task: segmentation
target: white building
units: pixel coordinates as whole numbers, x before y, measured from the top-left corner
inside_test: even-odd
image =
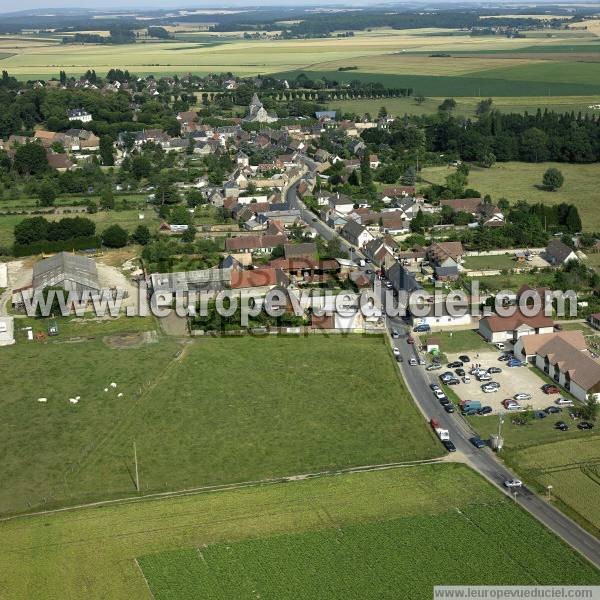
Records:
[[[0,316],[0,346],[11,345],[15,343],[14,334],[14,317],[10,316]]]
[[[542,312],[530,317],[525,315],[517,309],[512,315],[508,316],[492,315],[481,319],[479,323],[479,332],[487,341],[495,343],[499,342],[510,341],[516,342],[521,336],[527,335],[552,333],[554,330],[554,324],[552,318],[545,316]]]
[[[91,122],[93,117],[92,118],[92,114],[81,108],[76,109],[68,110],[67,115],[69,121],[79,121],[83,123]]]

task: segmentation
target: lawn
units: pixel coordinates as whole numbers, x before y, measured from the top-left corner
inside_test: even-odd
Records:
[[[347,585],[363,584],[371,573],[370,594],[356,588],[365,597],[386,597],[382,593],[395,583],[403,592],[393,591],[391,598],[410,597],[413,585],[420,598],[431,596],[431,583],[482,581],[498,583],[533,583],[532,578],[544,583],[599,583],[598,574],[575,553],[462,464],[442,464],[322,478],[271,486],[254,486],[245,489],[115,505],[33,517],[0,523],[0,582],[14,600],[43,597],[67,600],[83,598],[148,599],[152,597],[140,570],[140,564],[156,598],[203,598],[219,572],[222,587],[211,598],[249,597],[232,566],[243,560],[247,579],[261,585],[261,598],[284,597],[291,591],[279,589],[283,577],[287,577],[297,597],[336,597],[336,592],[303,596],[297,585],[312,592],[316,582],[348,592],[347,598],[357,597]],[[215,570],[207,574],[195,560],[198,555],[199,548]],[[266,582],[258,569],[264,564],[273,578]],[[164,586],[173,576],[178,580],[169,593]],[[527,547],[517,542],[527,536]],[[181,570],[186,563],[190,569],[183,575]],[[436,561],[431,561],[431,552],[435,548]],[[486,568],[472,569],[473,562]],[[202,584],[190,592],[190,584]],[[348,536],[353,546],[342,539]]]
[[[527,284],[535,287],[544,286],[553,288],[553,273],[531,272],[527,273],[509,273],[491,276],[486,276],[474,278],[479,284],[482,291],[488,290],[494,292],[505,290],[517,292],[523,284]]]
[[[432,458],[442,452],[400,381],[382,338],[313,336],[308,338],[212,339],[190,341],[182,350],[178,342],[162,338],[158,343],[115,349],[99,339],[77,343],[17,344],[0,352],[0,371],[15,374],[4,381],[0,407],[3,417],[0,429],[3,446],[0,458],[4,484],[0,490],[0,513],[6,513],[134,494],[132,444],[137,443],[141,487],[144,493],[270,478],[353,466]],[[80,394],[81,403],[71,406],[68,399]],[[103,391],[113,381],[119,388]],[[35,373],[35,377],[20,377],[18,373]],[[39,397],[48,397],[46,404],[36,402]]]
[[[597,183],[600,176],[600,163],[581,165],[562,163],[532,163],[508,162],[498,163],[489,169],[471,166],[468,182],[468,187],[478,190],[484,195],[489,193],[496,202],[501,196],[512,202],[524,199],[532,203],[556,204],[564,202],[576,204],[580,213],[584,230],[591,231],[600,230],[600,211],[596,210],[600,199],[600,190]],[[563,187],[554,193],[537,188],[541,183],[544,172],[551,167],[557,167],[563,174],[565,179]],[[426,181],[443,184],[445,177],[454,170],[448,167],[434,167],[423,169],[422,178]]]
[[[463,266],[467,269],[475,271],[484,270],[509,270],[519,266],[518,265],[513,254],[501,254],[503,255],[480,256],[467,256],[464,260]]]
[[[479,334],[476,330],[459,330],[451,332],[447,331],[433,332],[423,337],[423,342],[429,337],[437,339],[440,343],[440,351],[445,354],[467,353],[482,350],[488,350],[492,347]]]
[[[90,214],[85,213],[87,212],[77,213],[51,214],[43,215],[48,221],[54,221],[69,217],[80,216],[91,219],[96,224],[96,233],[99,234],[110,225],[117,224],[121,226],[131,234],[139,224],[146,224],[153,232],[157,229],[160,222],[156,213],[154,210],[145,208],[138,210],[128,210],[101,212]],[[13,233],[15,225],[24,219],[33,217],[37,215],[0,215],[0,246],[10,246],[14,241],[14,237]],[[139,219],[140,214],[144,214],[144,220]]]

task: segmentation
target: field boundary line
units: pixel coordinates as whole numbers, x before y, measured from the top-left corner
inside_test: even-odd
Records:
[[[151,590],[147,579],[144,574],[142,569],[138,562],[137,558],[134,558],[134,562],[138,569],[146,585],[148,592],[149,593],[151,598],[154,599],[155,597]]]
[[[0,523],[16,520],[92,508],[174,498],[224,491],[232,491],[254,487],[281,484],[339,475],[372,472],[411,467],[428,464],[442,464],[450,462],[455,462],[444,456],[435,458],[412,461],[365,465],[286,476],[275,478],[227,484],[203,486],[164,492],[158,492],[140,496],[130,496],[93,502],[34,512],[0,517]]]

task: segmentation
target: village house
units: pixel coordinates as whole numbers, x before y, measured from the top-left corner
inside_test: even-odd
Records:
[[[88,112],[82,108],[75,108],[77,109],[67,110],[67,117],[69,121],[79,121],[83,123],[87,123],[92,121],[92,114]]]
[[[228,252],[246,252],[268,254],[272,253],[277,246],[287,243],[287,236],[280,234],[273,235],[271,234],[263,235],[247,235],[227,238],[225,241],[225,250]]]
[[[342,227],[341,234],[351,245],[361,248],[374,238],[373,234],[368,231],[365,227],[353,220],[350,220]]]
[[[533,316],[527,316],[517,309],[513,314],[507,316],[493,315],[482,318],[479,323],[479,332],[487,341],[495,343],[509,341],[516,342],[520,337],[528,335],[554,333],[554,324],[552,318],[547,316],[543,312],[539,312]]]
[[[546,260],[553,266],[559,267],[572,260],[578,260],[577,254],[568,246],[561,241],[555,239],[550,242],[546,248],[545,255]]]

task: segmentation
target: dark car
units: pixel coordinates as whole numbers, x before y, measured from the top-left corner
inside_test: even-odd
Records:
[[[400,355],[396,355],[396,360],[398,363],[402,363],[403,361],[403,357]]]
[[[456,450],[456,448],[452,441],[448,440],[444,440],[442,443],[448,452],[455,452]]]
[[[464,363],[469,363],[470,361],[470,357],[467,355],[461,355],[460,357],[459,355],[459,360],[463,362]]]
[[[447,406],[445,405],[451,404],[449,399],[445,396],[439,398],[439,401],[442,406]]]
[[[565,422],[561,421],[560,421],[555,424],[555,428],[560,430],[563,431],[569,430],[568,429],[569,427],[568,426]]]
[[[588,430],[592,429],[594,425],[592,423],[585,421],[581,421],[577,426],[578,429],[583,430]]]
[[[466,374],[464,369],[462,368],[457,368],[456,370],[455,368],[455,372],[459,377],[463,377]]]
[[[547,417],[549,415],[544,411],[540,410],[538,411],[534,411],[533,413],[533,417],[536,419],[543,419]]]
[[[541,389],[546,394],[558,394],[560,391],[558,387],[552,384],[548,383],[549,384],[544,384]]]
[[[449,368],[454,368],[463,367],[463,362],[459,361],[453,361],[446,366]]]
[[[488,373],[493,374],[501,373],[502,371],[502,369],[498,367],[491,367],[487,369]]]
[[[473,446],[474,446],[479,449],[483,448],[487,445],[486,444],[481,438],[477,436],[472,436],[469,440]]]
[[[454,405],[451,403],[449,403],[444,405],[444,410],[448,413],[454,413],[455,411]]]
[[[438,389],[440,389],[438,384],[434,383],[430,383],[429,388],[434,391]]]
[[[557,414],[561,412],[563,410],[559,407],[555,406],[549,406],[543,410],[548,414]]]
[[[460,380],[458,379],[453,378],[453,379],[448,380],[444,383],[447,385],[452,386],[460,384]]]
[[[431,331],[431,327],[427,324],[420,324],[413,328],[414,333],[415,332],[422,333]]]
[[[492,414],[493,410],[491,406],[484,406],[477,410],[477,414],[482,415]]]

